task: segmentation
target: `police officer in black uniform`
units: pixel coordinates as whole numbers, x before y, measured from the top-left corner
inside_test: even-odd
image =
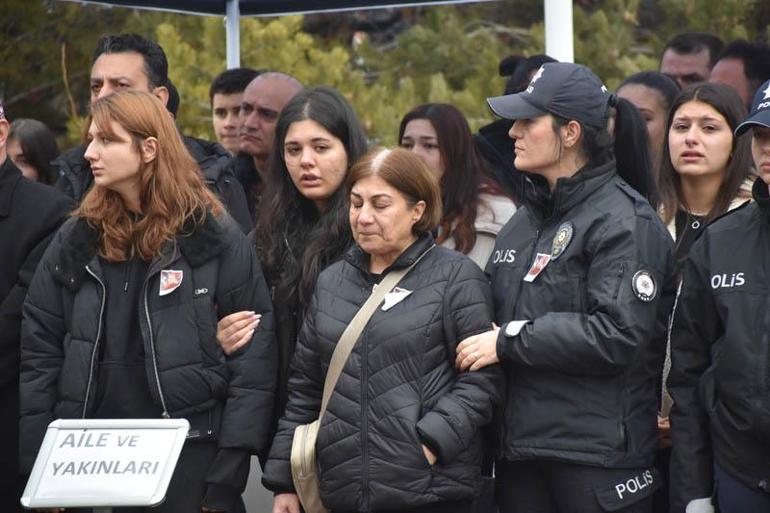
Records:
[[[770,257],[770,80],[756,92],[750,116],[736,128],[736,135],[752,129],[752,152],[758,175],[752,191],[755,202],[746,204],[711,223],[692,247],[684,267],[682,287],[673,318],[672,331],[672,367],[667,383],[674,402],[671,417],[674,445],[671,462],[671,512],[711,513],[717,504],[721,513],[770,513],[770,269],[767,264]]]
[[[656,446],[656,381],[663,358],[662,336],[673,296],[672,243],[657,215],[645,197],[654,197],[642,118],[631,104],[610,94],[588,67],[567,63],[552,63],[542,66],[524,92],[487,100],[495,114],[516,120],[509,134],[515,141],[515,168],[529,172],[531,190],[526,202],[500,233],[486,270],[492,279],[498,328],[464,340],[458,348],[457,365],[471,371],[500,361],[509,379],[496,465],[497,497],[501,513],[535,512],[588,513],[608,511],[651,512],[651,497],[661,479],[652,465]],[[615,138],[606,129],[612,114]]]

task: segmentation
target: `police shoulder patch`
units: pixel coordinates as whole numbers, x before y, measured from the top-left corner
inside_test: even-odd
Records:
[[[632,288],[634,293],[639,300],[643,302],[650,302],[657,296],[657,286],[653,277],[649,271],[641,269],[635,273],[632,278]]]

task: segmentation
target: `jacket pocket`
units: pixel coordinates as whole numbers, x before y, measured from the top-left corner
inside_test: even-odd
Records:
[[[433,467],[428,460],[423,450],[423,443],[418,433],[416,423],[412,427],[412,431],[414,435],[415,440],[414,444],[418,455],[418,462],[422,463],[422,467],[429,470]]]
[[[208,366],[221,364],[225,362],[225,355],[216,338],[218,318],[217,318],[215,306],[208,294],[194,296],[193,301],[193,305],[200,346],[202,361],[203,364]]]

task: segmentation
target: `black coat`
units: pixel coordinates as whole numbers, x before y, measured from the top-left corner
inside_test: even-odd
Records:
[[[508,376],[507,399],[500,439],[500,456],[506,460],[547,459],[614,468],[637,468],[652,464],[657,443],[657,411],[656,380],[662,366],[665,346],[661,343],[673,296],[672,241],[652,207],[616,174],[613,162],[597,168],[584,169],[572,177],[559,179],[545,211],[529,206],[518,211],[497,237],[495,248],[487,268],[493,284],[497,323],[502,327],[496,348]],[[551,255],[556,254],[533,281],[523,281],[538,254]],[[512,321],[526,321],[518,334]]]
[[[671,464],[671,512],[682,512],[691,499],[711,497],[714,483],[714,462],[751,489],[770,491],[770,277],[767,264],[770,259],[770,202],[767,185],[758,177],[753,190],[755,202],[732,211],[708,226],[692,247],[684,266],[682,287],[673,318],[671,341],[672,368],[668,380],[668,389],[675,402],[671,414],[673,449]]]
[[[317,445],[321,493],[325,505],[331,509],[360,511],[399,510],[433,502],[469,499],[476,493],[480,476],[481,444],[480,428],[489,422],[500,397],[502,373],[497,365],[476,372],[458,374],[454,367],[456,345],[467,337],[491,328],[491,299],[488,283],[478,267],[467,257],[445,248],[434,247],[430,235],[421,238],[401,255],[391,268],[405,268],[433,246],[398,286],[412,293],[386,311],[378,309],[369,321],[345,365],[320,428]],[[368,257],[355,245],[344,258],[321,273],[300,334],[292,366],[287,407],[276,434],[263,477],[265,485],[277,491],[293,490],[289,459],[294,427],[317,419],[324,380],[332,354],[342,332],[369,295],[376,280],[368,271]],[[420,446],[427,445],[439,457],[436,465],[430,467]]]
[[[218,220],[208,214],[203,224],[186,223],[175,242],[164,246],[162,256],[151,261],[138,311],[150,395],[165,416],[187,418],[191,424],[189,438],[216,439],[222,455],[233,449],[261,454],[269,444],[277,365],[272,310],[267,289],[256,257],[237,225],[226,215]],[[96,254],[97,232],[81,219],[70,219],[55,236],[34,276],[24,308],[21,368],[21,466],[29,471],[49,422],[57,418],[89,418],[93,412],[98,383],[97,354],[101,341],[105,286],[99,258]],[[244,309],[262,313],[261,322],[250,343],[227,358],[216,341],[217,319]],[[242,489],[246,482],[233,482],[233,476],[218,466],[216,460],[209,473],[208,482]],[[181,271],[181,283],[173,292],[160,296],[161,270]]]
[[[183,141],[187,149],[200,168],[205,184],[217,195],[233,218],[240,226],[244,233],[250,232],[254,225],[243,188],[235,175],[232,159],[227,151],[216,143],[195,138],[183,136]],[[61,154],[51,164],[58,169],[59,177],[54,187],[79,203],[93,184],[93,177],[89,163],[84,157],[86,146],[79,145]]]
[[[18,473],[18,395],[21,317],[22,305],[36,266],[53,235],[74,205],[71,200],[48,186],[25,179],[13,163],[8,159],[0,165],[0,452],[3,456],[0,460],[0,505],[1,511],[13,511],[20,509],[19,498],[15,485]]]

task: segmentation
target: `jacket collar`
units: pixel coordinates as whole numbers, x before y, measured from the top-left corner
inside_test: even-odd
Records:
[[[571,177],[558,179],[551,197],[555,213],[559,214],[568,211],[576,205],[582,203],[590,195],[616,174],[615,169],[615,162],[614,160],[594,168],[584,168]]]
[[[13,196],[15,190],[22,178],[22,173],[13,163],[9,156],[5,162],[0,165],[0,217],[7,217],[10,213]]]
[[[616,175],[615,160],[610,161],[594,168],[586,166],[570,177],[557,179],[556,185],[546,201],[539,205],[532,205],[533,211],[541,221],[552,217],[560,217],[574,207],[582,203],[595,191]]]
[[[434,236],[429,232],[423,234],[402,253],[393,264],[383,271],[382,276],[393,270],[405,268],[410,266],[426,252],[435,245]],[[369,274],[369,254],[363,251],[358,244],[354,244],[348,251],[345,256],[345,260],[363,272]]]
[[[174,260],[181,254],[192,267],[196,267],[216,257],[226,249],[226,239],[222,225],[211,214],[207,214],[202,224],[196,224],[192,218],[188,218],[174,241],[164,245],[161,256],[155,259],[150,267],[152,273],[159,262],[168,263]],[[97,255],[99,232],[97,228],[90,225],[85,219],[76,218],[72,228],[63,238],[59,261],[54,267],[54,276],[67,288],[74,291],[79,289],[87,272],[86,267]]]

